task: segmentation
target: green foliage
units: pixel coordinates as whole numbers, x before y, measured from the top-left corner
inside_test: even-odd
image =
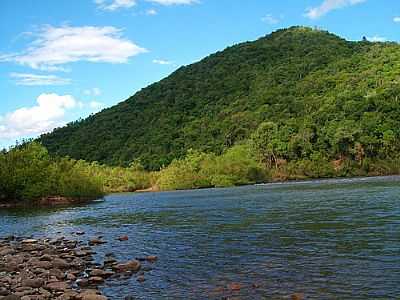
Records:
[[[321,153],[326,160],[350,158],[362,161],[368,158],[385,159],[399,152],[400,128],[397,123],[400,119],[400,88],[397,82],[400,75],[400,45],[392,43],[349,42],[327,32],[301,27],[293,27],[285,30],[279,30],[256,41],[239,44],[212,55],[195,64],[180,68],[168,77],[142,90],[120,104],[42,136],[41,141],[53,154],[126,167],[133,161],[140,160],[146,169],[157,170],[168,165],[175,159],[183,158],[189,149],[218,155],[239,142],[244,142],[255,133],[261,143],[253,145],[267,167],[279,167],[281,160],[312,160],[311,155],[315,152]]]
[[[160,171],[157,183],[159,189],[164,190],[190,189],[194,188],[217,187],[224,187],[262,182],[266,180],[267,176],[265,171],[257,161],[251,155],[248,145],[238,145],[231,148],[223,154],[219,156],[191,150],[187,154],[184,159],[179,160],[175,160],[166,168]]]
[[[98,179],[90,176],[87,171],[83,162],[76,161],[65,158],[56,160],[51,158],[45,148],[35,142],[14,147],[7,152],[3,151],[0,155],[0,201],[10,201],[37,200],[43,197],[52,196],[60,196],[80,198],[103,196],[102,186]]]

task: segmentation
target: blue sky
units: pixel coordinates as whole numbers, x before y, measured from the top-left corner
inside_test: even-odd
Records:
[[[400,41],[400,1],[394,0],[177,0],[1,0],[0,8],[0,147],[8,147],[23,138],[33,137],[74,120],[81,118],[122,101],[148,85],[163,78],[180,66],[190,64],[214,52],[236,43],[256,39],[277,29],[296,25],[317,26],[351,40],[360,40],[364,35],[374,41]]]

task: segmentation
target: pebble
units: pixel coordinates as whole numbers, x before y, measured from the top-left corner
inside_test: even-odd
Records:
[[[41,239],[14,237],[4,238],[0,240],[0,300],[46,300],[50,299],[63,300],[107,300],[107,297],[101,294],[97,287],[109,279],[116,280],[130,276],[138,272],[143,267],[136,258],[119,264],[112,253],[107,254],[102,264],[92,263],[94,251],[82,241],[70,240],[63,237],[55,239],[46,238]],[[89,246],[107,243],[100,238],[89,240]],[[157,256],[147,256],[144,261],[153,262],[157,260]],[[137,281],[141,282],[145,281],[142,271],[137,275]],[[118,277],[112,269],[125,275]],[[75,235],[84,235],[78,232]],[[84,289],[89,287],[94,289]]]

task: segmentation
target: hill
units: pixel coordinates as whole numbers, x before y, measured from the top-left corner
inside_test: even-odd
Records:
[[[53,154],[114,165],[126,165],[138,159],[148,169],[154,170],[170,163],[173,159],[183,157],[189,149],[219,154],[239,142],[246,140],[257,131],[260,125],[271,124],[277,127],[273,138],[275,152],[281,159],[313,159],[319,155],[333,160],[348,156],[377,157],[384,158],[398,152],[400,132],[400,82],[400,46],[395,43],[371,43],[366,41],[354,42],[345,40],[328,32],[301,27],[293,27],[288,29],[279,30],[255,41],[242,43],[213,54],[197,63],[180,68],[166,78],[143,89],[125,101],[83,120],[75,122],[40,137],[40,141]]]

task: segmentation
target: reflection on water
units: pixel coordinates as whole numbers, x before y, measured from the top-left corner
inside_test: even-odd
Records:
[[[272,184],[226,189],[217,189],[160,193],[110,195],[102,202],[71,208],[24,210],[0,210],[0,235],[27,235],[68,236],[75,231],[85,231],[88,236],[102,235],[110,242],[97,248],[99,257],[110,251],[122,260],[146,254],[159,255],[159,260],[142,285],[133,279],[107,283],[102,289],[112,299],[122,299],[128,295],[141,299],[220,299],[231,296],[238,299],[283,299],[293,292],[302,292],[310,299],[396,299],[400,294],[400,177],[385,177]],[[227,286],[233,282],[240,283],[242,288],[239,292],[228,291]],[[114,238],[127,234],[130,240],[122,243]]]

